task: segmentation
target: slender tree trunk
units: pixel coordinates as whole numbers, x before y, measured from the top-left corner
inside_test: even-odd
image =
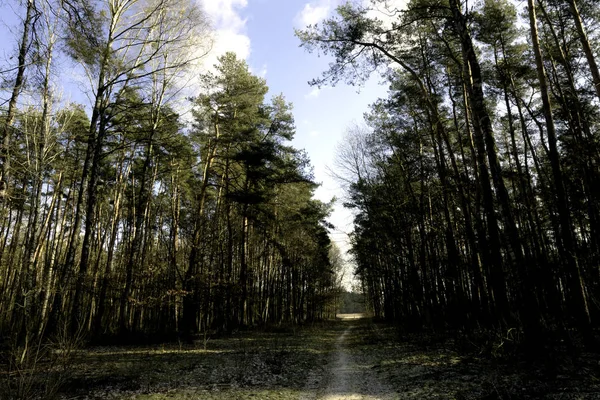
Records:
[[[140,188],[138,197],[139,201],[135,208],[139,211],[136,213],[133,230],[133,237],[129,253],[127,258],[126,271],[126,278],[125,287],[121,295],[119,323],[119,329],[122,334],[128,329],[127,324],[127,301],[130,295],[133,283],[133,271],[135,262],[140,253],[143,236],[143,224],[145,217],[144,211],[147,207],[150,199],[150,195],[148,186],[151,184],[147,175],[149,170],[152,158],[153,148],[152,142],[153,138],[153,134],[151,134],[145,152],[145,157],[140,179]]]
[[[556,199],[556,204],[560,227],[560,232],[557,242],[562,258],[566,262],[569,291],[571,299],[573,312],[579,326],[584,332],[589,332],[590,317],[580,269],[576,256],[576,248],[573,235],[567,197],[564,186],[558,151],[556,134],[550,99],[548,92],[547,79],[542,57],[538,35],[536,11],[534,0],[528,0],[528,10],[531,36],[542,102],[548,140],[549,156]]]
[[[1,138],[0,157],[0,198],[4,198],[9,196],[10,157],[10,149],[12,138],[12,127],[16,115],[18,98],[21,93],[25,79],[25,74],[27,66],[27,62],[26,58],[29,50],[30,42],[30,33],[33,27],[33,23],[35,16],[35,7],[34,0],[27,0],[26,14],[22,24],[23,30],[19,47],[17,73],[8,104],[7,114],[3,125],[0,129]]]
[[[568,2],[575,26],[578,33],[579,39],[585,55],[592,77],[594,89],[599,100],[600,100],[600,73],[589,41],[579,11],[576,0],[568,0]]]

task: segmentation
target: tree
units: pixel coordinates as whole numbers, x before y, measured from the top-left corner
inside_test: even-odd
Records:
[[[524,31],[518,28],[515,7],[507,2],[485,2],[472,6],[456,1],[412,1],[405,10],[391,9],[383,19],[375,11],[385,7],[384,1],[373,1],[368,5],[342,4],[334,17],[296,33],[307,51],[319,50],[334,57],[329,69],[310,84],[347,82],[360,85],[371,73],[378,72],[390,83],[389,98],[377,101],[365,117],[368,127],[346,142],[339,155],[349,196],[348,205],[356,210],[352,250],[359,278],[375,314],[415,329],[428,326],[468,329],[477,326],[503,330],[518,326],[534,354],[552,345],[554,332],[564,329],[565,312],[575,317],[574,325],[589,339],[592,311],[587,297],[594,286],[582,264],[594,250],[597,215],[590,167],[594,162],[596,144],[591,139],[591,126],[596,124],[597,107],[590,99],[587,72],[576,60],[585,57],[585,37],[573,16],[573,6],[553,3],[528,6],[533,53],[526,51]],[[585,143],[585,156],[573,157],[573,149]],[[540,24],[534,15],[539,9],[544,17]],[[566,44],[580,42],[580,51]],[[587,197],[587,207],[580,201]]]
[[[101,10],[94,10],[88,3],[82,3],[82,10],[74,10],[78,18],[84,14],[83,24],[70,23],[71,35],[70,48],[75,59],[81,61],[91,81],[94,92],[89,134],[88,152],[84,166],[81,189],[77,203],[75,226],[79,226],[84,189],[87,194],[85,227],[76,285],[73,297],[72,327],[78,326],[78,319],[82,318],[80,307],[85,277],[88,269],[95,224],[94,218],[97,201],[97,188],[103,149],[111,116],[109,112],[111,101],[115,101],[126,88],[156,75],[179,70],[193,62],[192,58],[173,57],[172,53],[190,55],[190,50],[198,43],[205,26],[197,6],[189,2],[174,0],[162,0],[145,2],[140,0],[124,0],[115,2],[110,1],[103,5]],[[73,235],[67,259],[67,265],[74,265],[75,239]],[[106,15],[106,20],[98,19],[97,15]],[[155,99],[160,105],[162,99]]]

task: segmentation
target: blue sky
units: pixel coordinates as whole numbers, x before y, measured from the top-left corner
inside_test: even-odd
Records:
[[[328,201],[333,197],[342,198],[344,193],[327,171],[335,156],[335,148],[342,139],[347,128],[355,122],[360,122],[369,104],[386,94],[386,86],[380,85],[376,76],[361,88],[343,85],[318,89],[309,86],[307,82],[321,74],[327,67],[329,58],[308,53],[299,46],[300,42],[294,35],[294,28],[300,28],[312,23],[317,23],[334,12],[341,0],[318,0],[308,2],[304,0],[203,0],[205,8],[211,19],[216,30],[214,50],[212,58],[227,50],[234,51],[247,60],[253,72],[266,78],[271,94],[283,93],[287,100],[294,104],[294,113],[297,129],[294,145],[307,151],[313,164],[316,180],[323,184],[316,193],[319,200]],[[338,228],[331,236],[343,250],[347,250],[346,234],[352,229],[352,214],[338,202],[330,221]]]

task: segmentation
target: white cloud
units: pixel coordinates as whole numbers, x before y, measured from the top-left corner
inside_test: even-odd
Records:
[[[314,137],[316,137],[320,135],[320,132],[315,130],[309,132],[309,136]]]
[[[208,57],[214,57],[216,62],[216,58],[228,52],[235,52],[240,59],[246,59],[249,57],[251,49],[251,43],[250,38],[243,33],[227,30],[218,30],[215,33],[215,41],[212,49]]]
[[[323,91],[326,90],[332,89],[332,87],[330,86],[324,86],[320,87],[313,87],[311,91],[303,97],[306,99],[317,98],[318,98]]]
[[[344,1],[340,0],[314,0],[305,4],[303,8],[295,17],[294,22],[297,27],[302,28],[319,23],[334,13],[335,8]],[[369,0],[362,0],[362,5],[371,9],[366,16],[379,19],[391,25],[391,21],[396,21],[400,11],[406,9],[407,0],[387,0],[381,3],[374,4]]]
[[[322,90],[317,87],[313,87],[313,88],[309,93],[304,96],[306,99],[313,98],[317,98]]]
[[[264,78],[265,78],[268,72],[268,69],[266,64],[264,65],[263,66],[263,67],[260,72],[260,76]]]
[[[239,9],[245,8],[248,4],[247,0],[201,0],[204,10],[209,16],[211,18],[215,28],[220,29],[228,29],[236,31],[242,30],[245,26],[246,21],[239,16]]]
[[[317,0],[305,4],[303,9],[295,16],[295,25],[301,28],[319,23],[329,16],[341,1],[339,0]]]
[[[397,22],[401,11],[406,9],[407,5],[407,0],[387,0],[380,4],[364,4],[371,6],[371,10],[366,14],[370,18],[377,18],[383,22],[384,26],[391,27],[392,22]]]
[[[229,51],[235,52],[240,59],[247,59],[251,51],[251,42],[246,32],[246,24],[247,20],[241,16],[241,12],[248,4],[248,0],[199,0],[210,20],[214,30],[214,43],[211,51],[204,61],[204,65],[210,69],[217,61],[218,57]]]
[[[185,121],[189,122],[192,118],[190,112],[192,104],[185,99],[196,96],[204,89],[200,81],[200,75],[209,71],[214,71],[214,65],[218,63],[218,57],[230,51],[236,53],[238,58],[247,60],[251,51],[251,41],[246,32],[246,20],[240,14],[247,5],[247,0],[197,0],[201,6],[207,17],[211,31],[203,36],[206,46],[198,46],[196,50],[197,56],[201,58],[194,62],[182,80],[179,96],[182,100],[178,106],[180,113]]]
[[[263,64],[263,65],[260,69],[256,70],[254,68],[250,67],[250,72],[260,77],[265,78],[268,72],[268,69],[267,64]]]
[[[312,5],[311,3],[307,3],[301,12],[299,16],[299,22],[305,26],[309,25],[313,25],[320,22],[328,16],[329,10],[329,5]]]

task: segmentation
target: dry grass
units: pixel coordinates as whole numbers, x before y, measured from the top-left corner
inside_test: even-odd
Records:
[[[376,379],[394,390],[398,399],[457,399],[462,400],[489,399],[600,399],[600,371],[597,355],[582,355],[577,362],[558,361],[557,373],[551,376],[539,365],[489,358],[457,351],[454,341],[438,337],[428,341],[427,335],[399,336],[394,328],[373,323],[367,319],[344,320],[297,329],[280,329],[268,331],[240,332],[229,337],[202,339],[195,345],[166,344],[157,346],[97,347],[77,351],[72,366],[74,373],[61,397],[65,399],[182,399],[220,400],[225,399],[262,399],[283,400],[315,398],[328,383],[334,365],[336,340],[349,325],[355,326],[344,342],[353,359],[374,373]]]
[[[196,398],[205,399],[232,398],[287,399],[294,398],[303,391],[311,373],[322,373],[328,361],[339,329],[335,327],[325,328],[321,325],[310,328],[304,328],[294,332],[243,332],[224,338],[214,338],[208,341],[201,340],[195,345],[168,344],[155,346],[101,347],[91,348],[79,353],[76,362],[76,372],[66,398],[123,398],[156,399],[168,398],[189,399]]]

